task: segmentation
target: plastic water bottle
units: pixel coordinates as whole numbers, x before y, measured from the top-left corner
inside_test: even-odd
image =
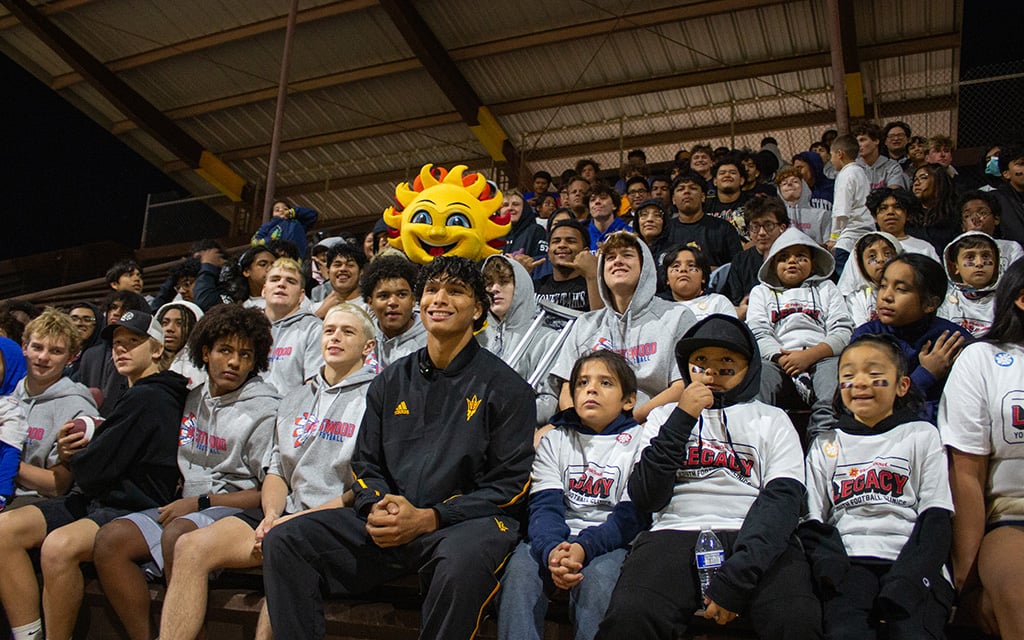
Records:
[[[695,548],[695,554],[702,595],[706,596],[710,582],[724,562],[725,558],[724,548],[720,540],[710,527],[702,527]]]

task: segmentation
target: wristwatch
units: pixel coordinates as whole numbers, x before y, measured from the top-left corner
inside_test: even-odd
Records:
[[[197,502],[198,506],[198,510],[204,510],[210,507],[211,503],[210,497],[207,493],[202,495],[198,496]]]

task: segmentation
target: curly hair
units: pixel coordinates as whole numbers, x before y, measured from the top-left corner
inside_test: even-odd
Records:
[[[369,301],[372,297],[374,288],[380,280],[397,279],[403,279],[409,284],[410,288],[416,283],[419,267],[402,255],[382,255],[374,260],[362,271],[359,281],[360,292],[364,300]]]
[[[417,299],[421,299],[427,282],[436,281],[441,282],[452,281],[464,284],[471,289],[476,301],[481,304],[482,312],[473,325],[474,332],[482,329],[490,308],[490,297],[487,293],[484,284],[484,279],[481,271],[473,261],[465,258],[454,256],[440,256],[421,268],[414,289]]]
[[[211,349],[217,340],[226,337],[235,337],[252,341],[255,362],[252,375],[268,370],[269,364],[269,353],[273,340],[270,321],[261,310],[254,308],[246,308],[236,304],[222,304],[211,308],[195,326],[188,339],[189,356],[192,363],[200,369],[205,370],[206,364],[203,360],[203,348]]]
[[[879,208],[884,201],[890,197],[894,198],[898,207],[904,211],[908,220],[915,219],[919,219],[922,213],[920,201],[909,191],[901,187],[895,188],[884,186],[875,189],[870,192],[866,199],[866,206],[869,210],[872,216],[876,216]]]

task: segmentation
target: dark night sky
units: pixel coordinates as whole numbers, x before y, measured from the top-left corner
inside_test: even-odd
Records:
[[[147,193],[184,192],[176,183],[9,58],[0,53],[0,77],[3,81],[4,99],[0,101],[0,110],[6,159],[0,175],[0,187],[5,207],[2,259],[86,244],[103,240],[113,240],[132,248],[138,247]]]

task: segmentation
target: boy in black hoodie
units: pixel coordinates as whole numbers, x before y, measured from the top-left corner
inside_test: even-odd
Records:
[[[40,637],[39,589],[28,550],[41,547],[41,563],[44,580],[43,601],[47,637],[70,638],[84,590],[79,563],[91,561],[94,538],[100,526],[123,514],[165,504],[173,498],[178,476],[176,460],[178,427],[187,391],[187,380],[176,372],[159,372],[158,363],[163,350],[162,328],[147,312],[129,311],[103,330],[103,337],[113,343],[113,361],[118,373],[127,378],[129,387],[105,422],[97,428],[90,443],[82,432],[70,433],[73,422],[63,425],[58,441],[58,454],[62,462],[70,466],[76,485],[70,494],[0,514],[0,595],[15,639]]]
[[[724,625],[741,614],[751,618],[760,638],[812,639],[821,637],[819,605],[811,589],[809,568],[794,534],[804,498],[803,456],[796,432],[783,410],[757,402],[761,361],[755,338],[741,321],[723,315],[712,315],[692,327],[676,345],[676,357],[686,385],[676,406],[665,405],[652,411],[644,430],[649,441],[630,477],[629,492],[636,509],[654,514],[651,531],[639,534],[626,561],[597,638],[671,638],[703,603],[693,551],[702,528],[711,527],[724,545],[725,561],[711,580],[703,598],[704,616]]]

